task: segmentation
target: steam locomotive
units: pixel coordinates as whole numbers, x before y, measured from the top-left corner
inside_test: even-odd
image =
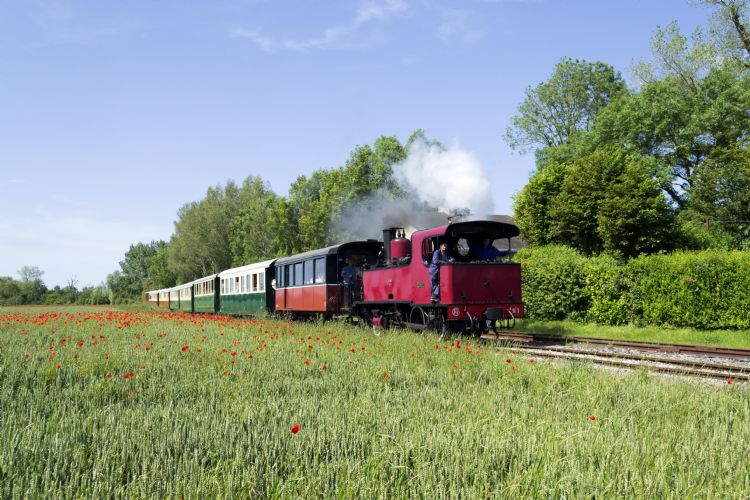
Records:
[[[511,251],[511,239],[520,233],[514,224],[485,220],[454,222],[434,229],[414,231],[408,239],[404,228],[393,227],[383,230],[383,240],[353,241],[294,255],[226,270],[173,288],[146,292],[144,300],[159,307],[196,313],[235,314],[254,315],[263,312],[297,318],[320,316],[327,318],[341,316],[378,328],[395,326],[467,333],[480,333],[500,327],[512,327],[515,319],[523,316],[520,265],[501,258],[491,262],[477,260],[473,250],[487,239],[491,242],[507,242],[507,250]],[[433,254],[444,241],[452,251],[453,259],[441,265],[439,274],[440,296],[437,304],[432,300],[429,267]],[[342,284],[342,271],[347,264],[358,273],[352,284]]]

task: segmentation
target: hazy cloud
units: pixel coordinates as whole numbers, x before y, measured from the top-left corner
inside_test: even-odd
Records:
[[[172,231],[171,225],[160,226],[146,222],[122,219],[118,220],[105,220],[91,216],[61,215],[45,212],[40,212],[35,215],[0,215],[0,276],[14,276],[17,270],[26,265],[35,265],[45,271],[44,280],[49,286],[64,285],[69,276],[76,276],[81,285],[93,285],[102,282],[108,274],[119,268],[118,264],[131,244],[168,238]]]
[[[243,28],[235,28],[230,31],[230,36],[249,39],[264,52],[273,52],[280,49],[299,51],[311,49],[320,49],[334,47],[361,45],[361,40],[354,41],[356,35],[364,26],[377,21],[383,21],[395,14],[405,11],[408,6],[403,0],[384,0],[384,1],[368,3],[358,8],[352,20],[347,24],[325,28],[320,36],[304,39],[296,39],[292,38],[276,39],[266,36],[256,30],[250,30]]]

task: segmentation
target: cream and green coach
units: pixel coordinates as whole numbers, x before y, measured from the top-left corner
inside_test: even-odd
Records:
[[[217,293],[218,281],[218,273],[198,279],[192,282],[193,298],[193,312],[200,313],[216,313],[219,309],[219,294]]]
[[[218,274],[219,298],[219,312],[223,314],[240,314],[255,315],[262,312],[274,312],[274,296],[271,282],[274,276],[274,260],[261,262],[226,270]]]

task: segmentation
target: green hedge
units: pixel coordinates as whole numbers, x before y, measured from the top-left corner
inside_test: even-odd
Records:
[[[623,264],[607,255],[586,259],[567,247],[548,246],[524,249],[515,256],[522,265],[523,294],[527,318],[548,320],[563,319],[582,319],[612,325],[632,323],[709,329],[720,328],[750,328],[750,252],[712,250],[640,257]]]

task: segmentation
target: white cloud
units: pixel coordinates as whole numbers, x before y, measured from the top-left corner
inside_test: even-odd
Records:
[[[360,7],[356,12],[352,20],[346,24],[325,28],[320,36],[304,39],[287,38],[283,39],[276,39],[263,35],[259,31],[242,28],[235,28],[229,31],[231,36],[248,39],[252,41],[262,50],[266,52],[273,52],[279,49],[283,49],[295,51],[303,51],[311,49],[321,49],[333,47],[349,47],[363,44],[361,40],[355,41],[356,35],[364,26],[377,21],[384,21],[393,15],[407,10],[408,6],[403,0],[386,0],[378,2],[371,2]]]
[[[474,44],[482,37],[482,31],[475,26],[476,12],[469,10],[447,9],[440,9],[442,19],[438,27],[438,35],[441,40],[446,43],[451,43]]]
[[[49,213],[39,213],[38,215],[0,216],[0,276],[16,276],[17,270],[26,265],[35,265],[45,271],[44,280],[49,286],[64,285],[70,277],[76,277],[81,286],[98,284],[103,281],[106,275],[119,268],[118,264],[131,244],[169,238],[173,227],[122,219],[118,220],[105,220],[88,216],[62,216]]]

